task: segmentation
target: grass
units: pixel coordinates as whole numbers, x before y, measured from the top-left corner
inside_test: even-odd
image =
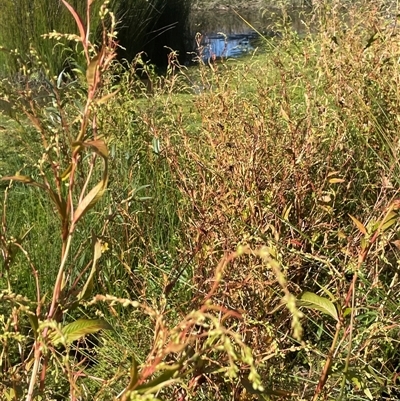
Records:
[[[48,346],[48,373],[37,399],[79,399],[92,400],[127,399],[178,399],[182,393],[191,399],[397,400],[399,366],[398,336],[399,182],[398,140],[399,123],[398,64],[398,33],[376,3],[361,1],[347,5],[330,2],[316,7],[304,20],[312,29],[302,38],[286,30],[265,52],[240,61],[227,60],[185,69],[172,58],[166,75],[158,78],[150,67],[137,61],[128,68],[113,62],[103,73],[100,94],[119,92],[94,109],[88,136],[96,129],[108,149],[108,190],[76,226],[65,272],[66,291],[77,282],[84,284],[93,263],[97,265],[92,293],[73,308],[69,299],[59,295],[62,313],[51,319],[46,316],[63,250],[59,219],[47,195],[41,189],[14,183],[2,187],[1,247],[4,264],[0,278],[2,292],[0,341],[7,352],[1,355],[0,390],[12,399],[25,399],[33,367],[32,343]],[[41,148],[36,130],[25,117],[14,123],[3,116],[3,131],[16,142],[2,141],[2,172],[13,175],[17,170],[38,180],[49,175],[48,150]],[[67,142],[65,126],[76,136],[89,89],[82,84],[68,86],[56,111],[65,117],[64,127],[53,122],[49,107],[34,103],[31,111],[42,123],[40,132],[51,138],[64,171],[75,148]],[[51,326],[51,334],[60,330],[68,340],[67,324],[85,319],[101,321],[105,330],[82,334],[74,342],[44,336],[42,326]],[[81,188],[92,167],[94,184],[102,178],[101,165],[86,151],[80,158],[75,187]],[[40,304],[39,329],[29,325],[27,315]],[[42,297],[37,301],[36,268]],[[101,245],[101,257],[96,256],[96,244]],[[12,265],[7,257],[16,250]],[[146,85],[138,76],[149,76]],[[79,196],[71,194],[76,205]]]
[[[77,36],[78,32],[74,19],[61,1],[34,0],[29,3],[18,0],[5,0],[3,4],[3,11],[0,17],[0,76],[8,75],[11,80],[23,76],[24,72],[19,71],[19,67],[22,60],[27,70],[38,67],[36,58],[45,59],[46,72],[43,67],[36,71],[37,76],[57,76],[65,71],[71,72],[75,69],[85,68],[85,61],[83,55],[76,51]],[[183,52],[186,45],[182,38],[187,30],[186,22],[190,6],[187,0],[159,1],[153,1],[150,5],[147,1],[139,0],[131,0],[125,1],[111,0],[106,3],[108,8],[113,11],[118,22],[119,40],[118,56],[120,60],[126,59],[131,61],[139,51],[145,51],[154,63],[160,62],[165,63],[167,51],[163,48],[167,44]],[[70,0],[69,4],[74,8],[88,29],[88,33],[94,39],[93,43],[95,47],[100,45],[102,41],[101,36],[102,29],[100,12],[103,2],[97,1],[92,3],[90,9],[90,25],[87,20],[86,3],[78,0]],[[56,31],[67,35],[55,35]],[[110,25],[110,21],[105,21],[105,25]]]

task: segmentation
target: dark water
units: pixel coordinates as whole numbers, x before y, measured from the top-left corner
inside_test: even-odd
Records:
[[[236,12],[232,10],[192,11],[190,19],[190,35],[192,43],[191,49],[204,59],[227,57],[239,57],[255,50],[261,44],[260,33],[265,37],[270,37],[279,36],[279,32],[284,22],[292,29],[300,33],[305,30],[301,20],[301,14],[308,10],[304,8],[293,8],[284,19],[279,9],[270,8],[266,10],[239,10]]]

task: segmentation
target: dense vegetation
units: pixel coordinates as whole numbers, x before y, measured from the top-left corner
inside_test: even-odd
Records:
[[[1,5],[2,9],[0,16],[0,46],[7,51],[0,53],[0,73],[16,74],[18,70],[18,61],[22,58],[29,68],[34,52],[44,59],[51,75],[55,75],[66,69],[70,71],[75,68],[79,68],[84,61],[75,48],[76,37],[71,35],[61,38],[50,34],[57,31],[73,34],[79,34],[74,19],[60,0],[33,0],[28,2],[24,0],[4,0]],[[107,7],[113,12],[118,23],[118,47],[117,51],[119,60],[126,59],[130,61],[140,52],[144,52],[151,58],[153,62],[161,65],[165,62],[167,51],[163,46],[167,45],[184,53],[187,44],[183,40],[187,30],[187,23],[190,6],[190,0],[153,0],[149,2],[145,0],[107,0]],[[99,13],[102,1],[93,1],[89,24],[85,23],[89,18],[86,12],[86,2],[79,0],[70,0],[70,4],[78,13],[81,17],[86,29],[91,33],[93,42],[97,44],[101,43],[102,25]],[[107,19],[103,21],[108,27],[111,22]],[[9,52],[16,52],[13,58],[9,56]]]
[[[16,83],[14,74],[1,80],[0,155],[1,199],[0,245],[2,264],[0,272],[0,395],[4,400],[250,400],[259,399],[328,400],[397,400],[399,364],[399,255],[400,166],[399,161],[400,95],[398,11],[378,1],[361,0],[346,5],[336,0],[321,2],[302,16],[307,32],[301,37],[291,30],[285,11],[274,28],[280,35],[264,42],[264,50],[244,60],[202,60],[200,47],[198,65],[188,70],[180,65],[173,51],[165,74],[157,77],[152,66],[137,56],[130,64],[117,62],[116,23],[108,8],[93,1],[93,15],[106,34],[86,35],[86,20],[80,20],[72,7],[69,11],[78,27],[74,38],[54,33],[56,41],[76,41],[68,56],[86,67],[52,77],[53,56],[32,48],[29,58],[15,57],[14,66],[24,78]]]

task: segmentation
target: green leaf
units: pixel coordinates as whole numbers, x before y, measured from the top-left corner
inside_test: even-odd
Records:
[[[101,319],[80,319],[68,324],[61,329],[61,334],[57,333],[52,338],[54,345],[60,344],[62,336],[67,344],[71,344],[73,342],[89,334],[95,333],[101,330],[111,330],[112,328],[107,322]]]
[[[153,152],[158,155],[161,153],[160,141],[159,138],[155,137],[152,140],[152,142]]]
[[[93,289],[93,285],[94,277],[98,270],[97,262],[100,258],[102,253],[102,247],[101,242],[98,238],[93,235],[94,249],[94,254],[93,258],[92,267],[88,278],[84,286],[77,296],[78,301],[81,301],[83,299],[88,299],[91,295]]]
[[[158,391],[162,388],[165,383],[168,383],[179,370],[182,364],[178,363],[167,367],[164,372],[154,379],[144,384],[138,386],[134,389],[139,393],[154,393]]]
[[[342,316],[345,317],[350,315],[352,311],[352,308],[345,308],[343,311],[343,312]]]
[[[339,320],[338,313],[336,308],[332,301],[326,298],[321,297],[316,294],[309,292],[305,292],[301,297],[301,299],[297,301],[299,307],[303,307],[314,310],[317,310],[329,315],[337,321]]]
[[[100,53],[93,57],[93,58],[90,62],[86,72],[86,76],[89,86],[93,86],[95,82],[96,74],[98,65],[100,58]]]
[[[69,165],[60,176],[60,177],[62,181],[66,181],[69,177],[72,170],[72,163],[69,164]]]
[[[321,285],[318,283],[316,283],[324,293],[325,294],[329,297],[332,302],[335,302],[335,298],[333,294],[325,287]]]
[[[397,212],[392,211],[386,216],[381,227],[381,231],[384,232],[389,228],[397,221],[398,217],[398,216]]]
[[[136,360],[134,356],[133,355],[131,360],[130,377],[130,381],[128,386],[126,390],[128,391],[132,391],[135,387],[138,381],[138,365]]]
[[[120,90],[121,89],[117,89],[117,90],[104,96],[101,98],[96,100],[95,103],[98,105],[105,103],[111,98],[115,96]]]
[[[39,325],[39,321],[37,316],[35,315],[37,314],[29,313],[28,312],[28,317],[31,327],[33,331],[34,336],[35,340],[37,337]]]
[[[367,386],[368,380],[365,374],[367,372],[363,371],[364,375],[360,374],[360,372],[352,371],[354,370],[349,370],[349,371],[345,373],[346,377],[357,389],[361,389],[367,397],[369,400],[373,400],[374,398],[371,392],[368,388]]]

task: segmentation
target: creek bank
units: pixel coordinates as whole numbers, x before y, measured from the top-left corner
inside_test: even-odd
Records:
[[[194,11],[219,10],[228,11],[232,6],[236,11],[243,10],[249,10],[260,11],[273,8],[277,10],[281,8],[276,1],[256,0],[232,0],[228,2],[222,2],[219,0],[212,0],[208,1],[200,0],[195,0],[190,8]],[[313,0],[293,0],[286,6],[291,7],[308,7],[313,4]]]

